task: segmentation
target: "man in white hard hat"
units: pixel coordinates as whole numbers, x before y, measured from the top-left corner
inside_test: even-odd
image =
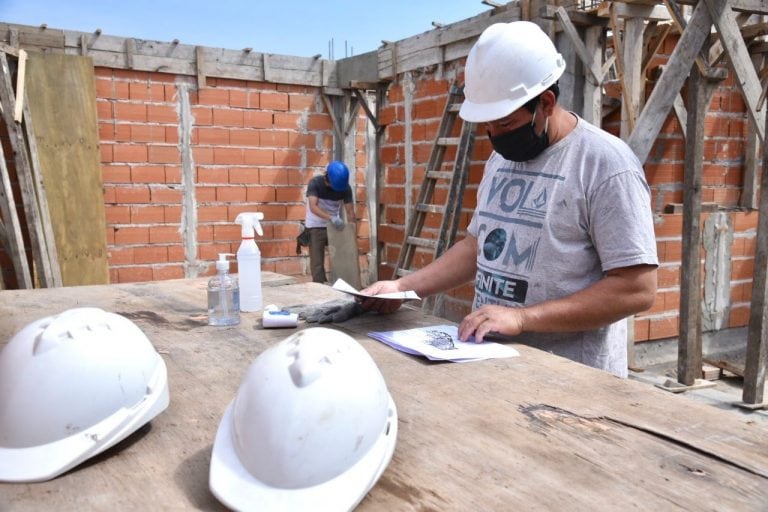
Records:
[[[657,258],[649,191],[641,164],[626,144],[559,106],[557,81],[566,67],[562,57],[542,29],[528,21],[488,26],[469,53],[465,70],[465,99],[459,115],[487,132],[494,150],[486,164],[477,197],[477,206],[465,237],[427,267],[396,280],[375,283],[363,291],[372,294],[413,289],[422,297],[443,292],[475,279],[474,309],[459,325],[460,339],[482,341],[489,333],[531,345],[623,377],[627,375],[627,317],[651,307],[655,299]],[[362,307],[388,313],[400,307],[398,303],[368,300],[362,302]]]

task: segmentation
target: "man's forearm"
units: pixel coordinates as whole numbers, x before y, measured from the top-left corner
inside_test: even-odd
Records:
[[[310,210],[313,214],[322,219],[326,220],[330,220],[332,216],[328,213],[315,204],[310,204]]]
[[[591,286],[564,298],[551,300],[523,308],[521,312],[523,316],[523,332],[560,332],[594,330],[636,313],[646,310],[652,306],[656,288],[656,268],[652,266],[639,266],[620,270],[609,274]]]
[[[477,264],[477,258],[476,239],[469,235],[455,244],[439,258],[420,270],[399,279],[400,290],[413,290],[422,298],[451,289],[473,280],[476,274]]]

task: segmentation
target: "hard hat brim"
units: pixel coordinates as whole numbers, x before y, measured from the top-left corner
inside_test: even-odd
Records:
[[[488,103],[474,103],[465,99],[460,108],[459,115],[465,121],[475,123],[489,122],[504,118],[524,105],[526,101],[517,101],[505,99],[496,102]]]
[[[523,88],[524,94],[513,98],[504,98],[500,100],[492,102],[474,102],[467,97],[463,102],[460,108],[459,115],[464,121],[475,123],[489,122],[501,119],[521,108],[528,102],[548,89],[552,84],[556,83],[565,71],[565,62],[559,57],[556,69],[540,83],[534,85],[529,88]]]
[[[260,510],[286,511],[291,510],[351,510],[361,501],[378,480],[388,465],[394,452],[397,435],[397,410],[390,394],[389,399],[389,427],[363,457],[356,464],[340,475],[320,484],[306,488],[290,489],[273,487],[255,478],[242,464],[235,448],[232,431],[234,400],[228,406],[219,425],[212,451],[209,480],[209,487],[216,498],[228,507],[237,510],[251,510],[257,503]]]
[[[0,447],[0,481],[11,482],[40,482],[50,480],[77,466],[81,463],[113,446],[137,430],[167,408],[169,404],[169,396],[166,365],[158,354],[158,366],[148,386],[148,393],[139,403],[130,408],[122,408],[101,422],[75,434],[47,444],[21,448]]]

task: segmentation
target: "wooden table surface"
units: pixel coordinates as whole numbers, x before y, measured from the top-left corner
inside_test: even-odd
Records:
[[[384,511],[673,510],[768,510],[768,431],[762,424],[635,381],[622,379],[519,344],[520,357],[468,363],[437,363],[401,353],[367,337],[367,332],[447,323],[406,308],[392,315],[367,314],[334,327],[355,337],[369,351],[381,370],[399,411],[399,432],[394,456],[387,470],[357,509]],[[233,398],[246,368],[259,353],[291,334],[293,330],[262,330],[259,313],[243,314],[240,326],[226,328],[206,326],[205,279],[0,292],[0,348],[17,331],[33,320],[77,306],[96,306],[127,316],[143,329],[167,363],[171,401],[168,409],[123,442],[53,481],[30,484],[0,484],[0,511],[133,510],[225,510],[208,489],[209,462],[216,429],[226,407]],[[282,306],[322,302],[342,296],[331,288],[313,283],[298,283],[278,275],[265,275],[264,302]]]

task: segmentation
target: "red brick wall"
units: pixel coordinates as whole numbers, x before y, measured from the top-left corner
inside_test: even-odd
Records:
[[[305,186],[312,176],[322,172],[333,156],[333,127],[317,88],[210,78],[205,89],[196,91],[193,79],[165,74],[96,68],[96,88],[107,225],[110,278],[113,283],[185,277],[184,229],[182,223],[184,195],[181,164],[179,83],[190,83],[191,134],[197,221],[197,267],[201,275],[213,273],[213,262],[221,252],[236,253],[240,240],[240,227],[233,222],[239,212],[262,211],[264,236],[258,240],[264,270],[291,275],[306,274],[306,255],[295,256],[295,239],[305,214]],[[360,205],[366,200],[359,187],[355,193]],[[365,208],[357,207],[357,213],[365,218]],[[368,227],[357,221],[366,233]]]

